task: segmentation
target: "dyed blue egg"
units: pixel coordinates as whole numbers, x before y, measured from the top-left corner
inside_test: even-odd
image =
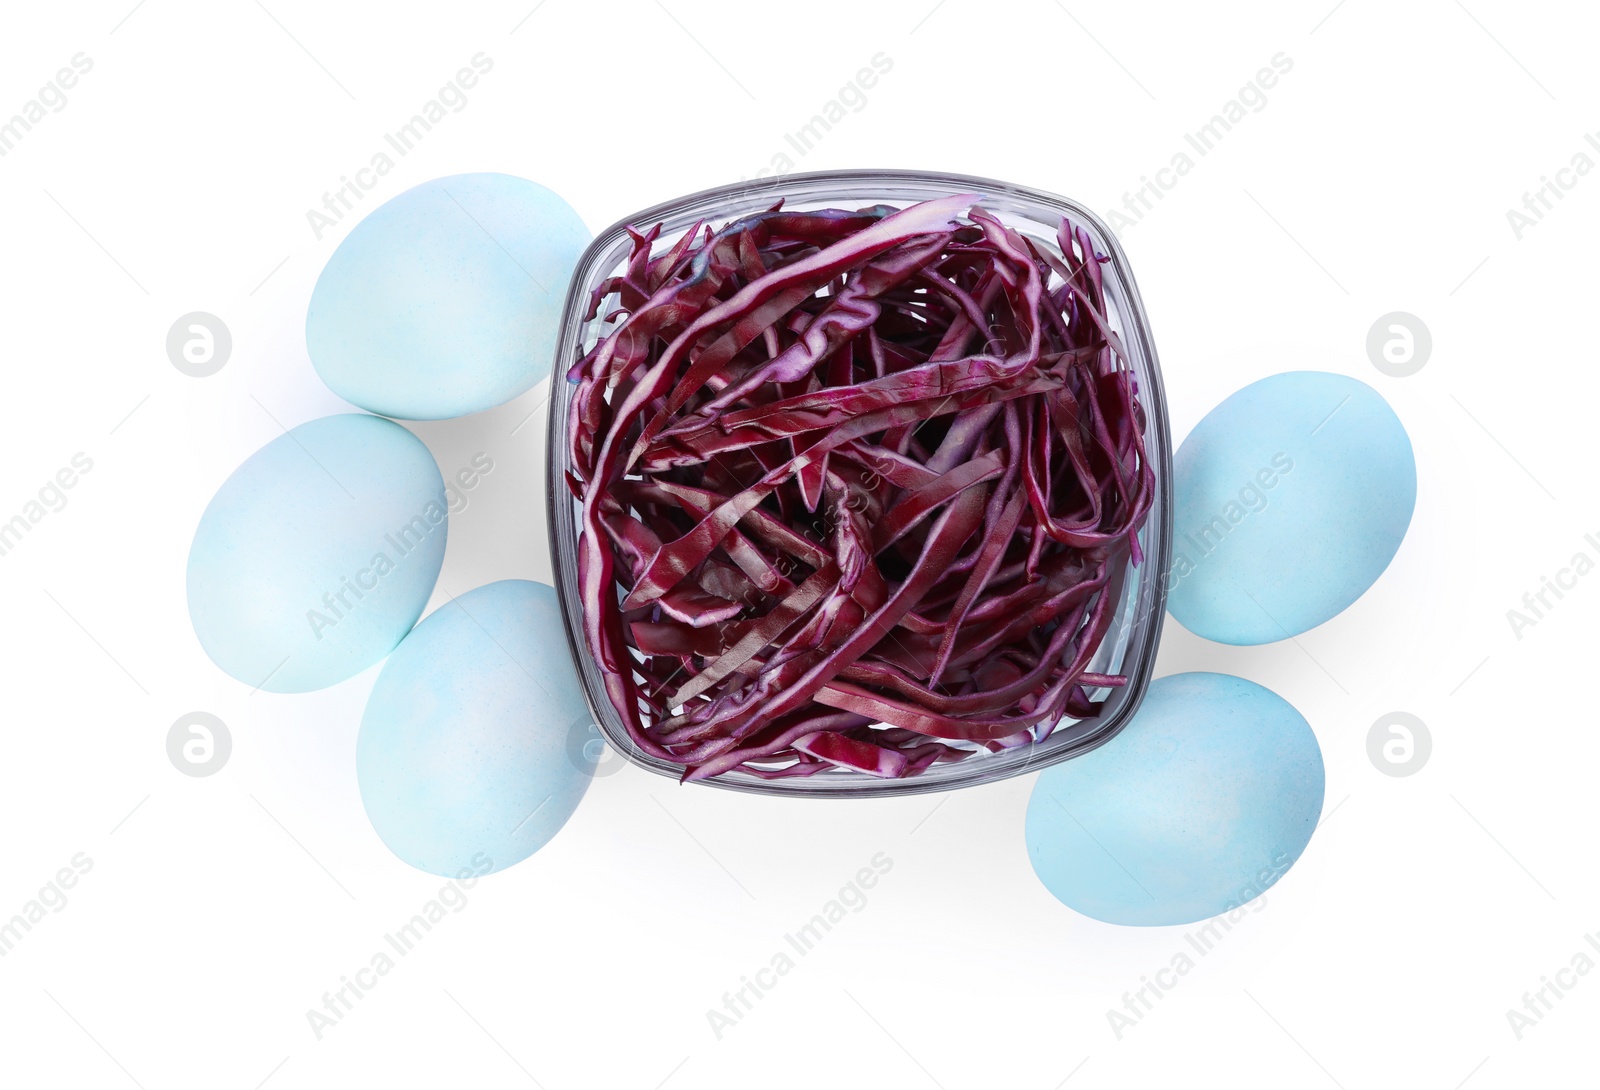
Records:
[[[369,698],[357,742],[357,775],[365,809],[379,837],[404,862],[429,873],[452,876],[466,868],[482,873],[505,869],[532,855],[560,831],[590,783],[593,763],[569,743],[573,737],[588,737],[590,716],[570,654],[554,590],[531,581],[506,580],[479,587],[438,608],[418,625],[386,663]]]
[[[1026,814],[1026,843],[1033,869],[1053,896],[1080,913],[1105,922],[1128,925],[1184,925],[1226,913],[1235,915],[1272,885],[1298,860],[1319,819],[1324,796],[1324,766],[1315,736],[1297,709],[1269,690],[1244,679],[1215,673],[1186,673],[1155,680],[1135,716],[1119,734],[1099,748],[1044,770],[1036,783]]]
[[[1204,417],[1181,446],[1174,461],[1175,501],[1173,564],[1168,576],[1168,610],[1184,627],[1205,638],[1235,646],[1275,642],[1305,632],[1347,609],[1376,581],[1394,557],[1408,528],[1416,499],[1416,468],[1411,444],[1397,415],[1376,391],[1353,378],[1324,372],[1289,372],[1262,379],[1232,394]]]
[[[367,414],[326,417],[298,426],[255,452],[225,481],[204,512],[194,536],[187,567],[187,596],[192,623],[203,649],[221,669],[247,685],[276,692],[307,692],[335,684],[376,663],[396,647],[422,613],[440,572],[447,536],[447,500],[442,477],[428,448],[401,425]]]
[[[509,401],[549,374],[568,280],[591,235],[575,211],[556,194],[532,182],[508,175],[481,172],[435,179],[399,194],[369,213],[336,248],[316,283],[306,317],[307,348],[318,374],[337,395],[372,412],[407,419],[442,419],[479,412]]]

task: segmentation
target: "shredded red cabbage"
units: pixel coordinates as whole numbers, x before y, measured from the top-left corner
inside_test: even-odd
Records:
[[[1088,231],[1063,220],[1053,249],[1010,229],[964,194],[905,207],[792,212],[777,206],[714,230],[703,223],[659,249],[660,227],[636,231],[627,270],[596,288],[588,312],[613,327],[573,368],[567,482],[583,506],[577,557],[587,642],[630,737],[643,752],[682,766],[691,781],[737,769],[766,779],[845,769],[886,778],[914,775],[932,764],[1041,741],[1064,719],[1098,714],[1088,692],[1125,684],[1125,677],[1085,672],[1108,630],[1126,566],[1141,560],[1137,535],[1155,495],[1136,383],[1106,314],[1101,265]]]

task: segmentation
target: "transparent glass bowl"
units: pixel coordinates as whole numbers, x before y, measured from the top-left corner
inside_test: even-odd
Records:
[[[600,282],[623,271],[632,244],[625,227],[664,224],[657,248],[667,247],[700,219],[718,228],[726,221],[766,209],[781,197],[790,209],[860,208],[882,203],[900,206],[954,193],[978,193],[981,205],[1008,225],[1059,254],[1055,234],[1063,215],[1089,230],[1096,249],[1111,259],[1103,268],[1109,323],[1120,335],[1137,379],[1139,397],[1147,413],[1146,452],[1156,478],[1156,498],[1139,538],[1146,559],[1107,591],[1119,594],[1115,619],[1088,670],[1129,676],[1127,686],[1089,693],[1106,701],[1098,718],[1084,720],[1064,719],[1044,741],[994,753],[981,751],[959,761],[938,764],[902,780],[884,780],[846,769],[770,781],[734,770],[700,783],[758,794],[815,797],[872,797],[940,791],[991,782],[1048,766],[1090,750],[1113,737],[1136,711],[1149,685],[1164,615],[1165,579],[1153,576],[1169,571],[1171,543],[1171,445],[1163,383],[1149,327],[1124,251],[1098,217],[1076,202],[1035,189],[970,176],[903,170],[857,170],[797,174],[705,190],[645,209],[600,233],[580,259],[568,290],[556,352],[549,419],[547,492],[554,576],[568,640],[594,720],[610,744],[635,764],[677,780],[684,768],[642,752],[633,742],[605,692],[602,676],[584,639],[577,569],[577,542],[581,510],[563,479],[569,467],[565,437],[572,388],[564,375],[603,335],[602,319],[584,320],[591,293]]]

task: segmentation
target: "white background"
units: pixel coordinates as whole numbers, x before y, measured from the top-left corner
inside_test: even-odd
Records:
[[[0,116],[18,108],[79,51],[94,68],[0,163],[0,305],[6,385],[0,515],[9,519],[78,451],[95,467],[0,565],[5,681],[0,918],[16,911],[80,851],[94,868],[0,963],[0,1082],[28,1086],[258,1087],[946,1087],[1488,1087],[1591,1083],[1600,973],[1585,978],[1519,1041],[1505,1016],[1600,931],[1595,855],[1594,627],[1600,577],[1587,578],[1518,640],[1505,615],[1600,532],[1593,487],[1595,248],[1600,176],[1586,176],[1519,241],[1505,214],[1578,152],[1597,125],[1593,20],[1579,5],[1442,0],[1130,5],[1097,0],[789,5],[521,0],[465,5],[122,1],[8,6],[0,39]],[[345,407],[317,382],[304,351],[303,316],[313,280],[354,218],[316,240],[304,216],[480,50],[495,67],[368,199],[374,203],[434,176],[485,169],[530,177],[564,194],[594,231],[647,204],[761,171],[786,151],[797,169],[896,166],[971,172],[1063,192],[1107,214],[1280,51],[1294,68],[1146,217],[1121,232],[1151,314],[1178,438],[1232,389],[1281,369],[1339,370],[1379,388],[1408,426],[1420,482],[1412,530],[1390,570],[1353,608],[1296,641],[1255,648],[1219,647],[1168,623],[1158,673],[1215,669],[1263,682],[1303,710],[1327,760],[1327,818],[1302,859],[1237,930],[1119,1040],[1105,1014],[1184,946],[1184,928],[1119,929],[1076,916],[1048,896],[1027,865],[1021,823],[1032,777],[942,796],[863,803],[774,801],[688,788],[628,767],[598,780],[564,832],[532,860],[487,881],[320,1042],[305,1017],[442,885],[393,859],[367,825],[355,785],[354,734],[376,669],[316,695],[251,694],[209,664],[188,626],[183,577],[188,540],[209,497],[241,459],[288,427]],[[417,427],[447,472],[481,449],[497,466],[452,524],[440,595],[504,577],[548,578],[540,480],[544,424],[538,391],[481,417]],[[879,851],[894,865],[869,898],[719,1041],[705,1017]],[[168,725],[194,709],[220,715],[235,739],[231,762],[207,780],[180,776],[164,753]],[[233,332],[233,358],[214,378],[186,378],[165,357],[167,327],[195,309],[218,314]],[[1432,760],[1411,778],[1384,776],[1366,756],[1368,727],[1393,710],[1420,715],[1434,737]],[[1415,377],[1388,378],[1366,358],[1368,327],[1398,309],[1432,329],[1433,357]],[[807,156],[784,141],[880,51],[894,68]]]

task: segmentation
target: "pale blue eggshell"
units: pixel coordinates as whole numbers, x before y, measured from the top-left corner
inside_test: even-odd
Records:
[[[1267,377],[1230,395],[1202,419],[1182,445],[1174,459],[1174,560],[1168,576],[1168,610],[1185,628],[1208,639],[1238,646],[1278,641],[1305,632],[1347,609],[1376,581],[1394,557],[1408,528],[1416,500],[1416,470],[1412,448],[1404,427],[1387,402],[1374,389],[1348,376],[1319,372],[1290,372]]]
[[[440,572],[448,531],[445,486],[432,455],[421,441],[395,422],[362,413],[325,417],[298,426],[255,452],[225,481],[204,512],[194,536],[187,567],[187,594],[191,620],[202,647],[221,669],[245,684],[275,692],[307,692],[335,684],[376,663],[396,647],[422,613]]]
[[[1294,707],[1266,688],[1236,677],[1212,673],[1186,673],[1155,680],[1135,716],[1119,734],[1099,748],[1044,770],[1036,783],[1026,814],[1026,844],[1036,874],[1056,898],[1080,913],[1105,922],[1126,925],[1188,924],[1240,909],[1277,881],[1300,856],[1318,822],[1324,797],[1324,766],[1312,729]]]
[[[453,876],[466,867],[483,874],[511,867],[543,847],[567,821],[589,785],[593,765],[569,744],[575,728],[586,728],[591,719],[572,660],[554,590],[540,583],[511,579],[479,587],[438,608],[418,625],[384,665],[368,702],[357,742],[358,782],[365,807],[376,833],[401,860],[428,873]]]
[[[374,209],[350,231],[329,259],[312,293],[306,320],[307,349],[318,374],[337,395],[372,412],[405,419],[442,419],[483,411],[515,398],[549,373],[568,280],[591,235],[575,211],[555,193],[530,181],[505,174],[481,173],[438,178],[407,190]]]

